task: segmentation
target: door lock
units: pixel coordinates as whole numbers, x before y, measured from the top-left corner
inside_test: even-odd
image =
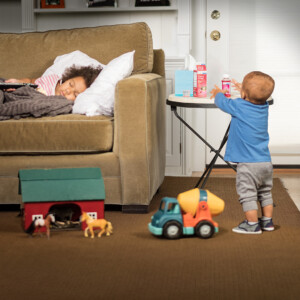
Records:
[[[215,30],[211,32],[210,36],[213,41],[218,41],[221,37],[221,35],[219,31]]]
[[[218,19],[220,16],[220,12],[218,10],[214,10],[213,12],[212,10],[211,17],[213,19]]]

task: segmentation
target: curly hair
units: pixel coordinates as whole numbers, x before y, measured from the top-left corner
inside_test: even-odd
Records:
[[[102,71],[102,67],[101,66],[94,68],[96,67],[90,66],[76,66],[74,65],[66,69],[62,76],[62,82],[64,82],[72,78],[77,77],[83,77],[87,88],[89,88],[94,81],[100,73]]]

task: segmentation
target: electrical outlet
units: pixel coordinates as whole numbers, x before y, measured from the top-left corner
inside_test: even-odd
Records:
[[[96,219],[97,219],[97,212],[87,212],[87,213],[91,218]]]
[[[43,215],[41,214],[35,214],[37,215],[32,215],[32,221],[39,219],[43,219]]]

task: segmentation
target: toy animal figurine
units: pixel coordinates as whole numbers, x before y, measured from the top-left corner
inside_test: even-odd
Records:
[[[50,225],[55,222],[55,218],[53,214],[47,214],[45,218],[43,219],[37,219],[33,220],[29,227],[24,231],[32,236],[35,231],[35,229],[38,233],[42,227],[46,227],[46,235],[49,240],[50,236]]]
[[[88,237],[88,230],[89,232],[90,230],[91,238],[94,238],[94,228],[100,228],[100,232],[98,233],[98,237],[101,237],[104,232],[107,235],[105,236],[109,236],[112,234],[113,230],[112,223],[104,219],[94,219],[85,212],[83,212],[81,216],[81,222],[87,221],[86,222],[87,226],[85,229],[84,236],[87,237]]]

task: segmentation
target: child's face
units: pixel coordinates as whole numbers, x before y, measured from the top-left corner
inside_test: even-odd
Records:
[[[60,84],[58,83],[57,87],[56,88],[55,95],[58,95],[63,96],[69,100],[70,100],[74,101],[79,94],[86,90],[87,87],[86,86],[84,78],[80,76],[81,77],[76,77],[66,80],[64,83]]]

